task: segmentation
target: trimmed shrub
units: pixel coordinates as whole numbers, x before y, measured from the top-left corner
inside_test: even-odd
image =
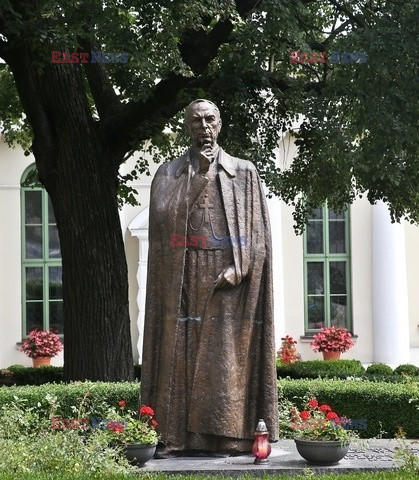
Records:
[[[11,404],[15,402],[15,396],[21,399],[26,399],[28,406],[35,405],[39,402],[47,412],[50,402],[46,399],[52,397],[57,397],[58,407],[57,406],[56,416],[69,419],[77,417],[77,414],[72,407],[80,404],[81,399],[83,399],[92,417],[103,417],[107,411],[109,406],[116,406],[119,399],[124,399],[127,403],[129,409],[137,410],[139,403],[139,393],[140,387],[138,382],[121,382],[117,383],[93,382],[75,382],[67,384],[47,384],[36,386],[13,386],[0,388],[0,405]]]
[[[63,367],[47,366],[43,366],[35,368],[33,367],[26,367],[19,365],[13,365],[2,371],[0,379],[1,384],[6,385],[39,385],[47,383],[57,383],[63,381]]]
[[[339,360],[333,361],[316,360],[312,361],[304,361],[289,365],[277,364],[277,372],[278,378],[290,377],[295,379],[306,378],[346,378],[352,376],[358,377],[365,375],[365,370],[360,361],[356,360]]]
[[[402,375],[415,376],[419,376],[419,368],[414,365],[410,364],[402,364],[397,367],[394,371],[395,374]]]
[[[389,366],[383,363],[376,363],[367,367],[366,372],[367,374],[374,375],[392,375],[393,373],[393,369]]]
[[[41,385],[47,383],[59,383],[64,381],[63,367],[45,366],[35,368],[31,367],[27,367],[20,365],[12,365],[6,369],[0,370],[0,386],[4,385],[8,386],[13,385]],[[140,381],[141,377],[141,365],[137,364],[134,364],[134,369],[135,379]]]
[[[314,380],[306,379],[299,380],[280,380],[278,383],[280,391],[280,396],[295,403],[299,408],[303,407],[302,402],[303,397],[307,394],[315,396],[320,402],[331,404],[337,413],[352,419],[367,419],[367,428],[359,431],[360,436],[364,438],[376,437],[381,434],[385,438],[392,438],[402,428],[408,438],[419,438],[419,383],[415,382],[409,383],[395,383],[373,382],[362,380],[346,380],[318,379]]]

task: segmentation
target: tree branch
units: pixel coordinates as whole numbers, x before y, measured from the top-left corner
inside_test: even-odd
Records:
[[[358,16],[353,14],[350,9],[345,6],[340,4],[338,1],[334,0],[329,0],[331,4],[335,6],[339,12],[346,14],[351,21],[358,26],[362,28],[365,28],[366,26],[365,22]]]
[[[103,63],[99,62],[94,63],[88,62],[85,66],[86,75],[91,92],[100,118],[105,121],[119,110],[121,104],[109,79],[109,76]],[[88,51],[96,50],[90,40],[84,39],[82,43],[84,49]]]
[[[208,34],[203,30],[190,30],[184,33],[179,48],[183,61],[194,71],[195,77],[187,77],[173,73],[157,84],[147,101],[137,102],[132,102],[126,105],[121,105],[121,110],[117,116],[109,120],[103,127],[107,130],[106,137],[118,139],[118,148],[124,149],[134,137],[138,140],[150,138],[153,134],[164,126],[165,122],[187,104],[191,100],[186,96],[180,98],[179,94],[182,90],[197,84],[197,78],[216,56],[220,46],[227,41],[233,29],[233,23],[227,19],[216,23]],[[239,14],[243,17],[247,15],[259,4],[260,0],[236,0],[236,7]]]

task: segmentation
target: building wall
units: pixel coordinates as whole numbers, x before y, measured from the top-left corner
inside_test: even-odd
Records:
[[[21,246],[20,181],[24,170],[35,161],[32,156],[25,157],[21,150],[8,148],[0,139],[0,329],[0,367],[4,368],[12,364],[31,365],[31,360],[17,350],[17,343],[21,341]],[[298,340],[298,349],[304,360],[321,358],[320,354],[311,351],[309,341],[299,338],[304,335],[304,314],[303,243],[302,237],[295,234],[293,228],[292,208],[275,198],[268,200],[272,229],[273,244],[275,324],[278,348],[281,336],[289,334]],[[351,207],[352,307],[354,333],[357,337],[355,346],[341,358],[356,358],[368,364],[373,359],[372,287],[373,283],[372,266],[372,207],[364,198],[356,201]],[[124,237],[128,269],[132,343],[135,362],[139,357],[138,345],[139,335],[137,323],[138,311],[138,285],[139,239],[131,235],[128,227],[142,210],[148,207],[151,178],[145,176],[134,185],[138,191],[139,207],[125,206],[120,211],[122,233]],[[404,227],[407,269],[410,348],[419,348],[419,248],[419,228],[406,223]],[[293,143],[283,141],[279,150],[279,164],[283,166],[289,164],[294,153]],[[52,359],[54,365],[62,365],[62,354]],[[122,168],[131,172],[135,157]],[[157,165],[151,165],[152,174],[157,169]],[[143,275],[139,282],[146,282]]]

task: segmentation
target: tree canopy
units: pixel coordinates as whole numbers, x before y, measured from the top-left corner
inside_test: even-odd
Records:
[[[390,0],[347,2],[343,1],[277,0],[249,1],[96,1],[92,0],[16,2],[4,0],[0,4],[1,52],[7,61],[7,53],[16,42],[26,42],[36,69],[49,69],[52,51],[80,52],[103,51],[129,54],[127,63],[80,64],[92,116],[100,125],[104,136],[117,136],[127,152],[140,147],[150,138],[162,159],[173,147],[162,133],[165,125],[178,132],[180,126],[177,114],[193,97],[210,97],[220,104],[224,118],[223,141],[233,152],[253,159],[273,193],[297,204],[297,219],[302,223],[305,208],[328,200],[337,209],[366,191],[369,201],[388,201],[394,219],[400,219],[404,215],[415,222],[419,219],[418,186],[418,102],[417,89],[418,67],[416,45],[418,30],[419,7],[416,1]],[[18,140],[28,149],[30,121],[22,120],[20,103],[7,68],[2,67],[0,77],[1,92],[0,103],[3,127],[10,140]],[[298,133],[299,156],[290,168],[280,170],[275,166],[273,153],[279,134],[291,128],[297,119],[304,119]],[[290,51],[328,53],[327,63],[290,63]],[[331,63],[335,52],[367,52],[367,62]]]
[[[295,205],[296,226],[301,230],[307,210],[327,201],[337,211],[363,193],[373,203],[381,199],[388,203],[393,219],[419,220],[418,98],[417,91],[418,65],[416,48],[419,13],[419,3],[413,0],[366,0],[349,2],[342,0],[160,0],[69,0],[56,3],[51,0],[0,0],[0,56],[6,63],[0,65],[0,119],[7,139],[34,151],[39,175],[53,202],[63,250],[63,270],[74,275],[89,267],[69,258],[81,240],[66,228],[69,223],[93,234],[98,225],[88,224],[81,212],[100,198],[107,199],[114,218],[107,220],[116,232],[106,248],[116,254],[107,262],[121,262],[115,252],[123,246],[116,233],[118,168],[132,151],[149,149],[157,160],[171,157],[186,144],[181,134],[174,144],[164,132],[167,128],[179,133],[181,129],[180,112],[193,98],[209,98],[219,105],[224,123],[219,142],[232,153],[253,160],[272,193]],[[278,166],[274,155],[280,136],[290,132],[297,137],[298,155],[290,166]],[[66,190],[65,178],[72,178],[79,195]],[[144,156],[138,166],[139,172],[148,169]],[[77,310],[65,313],[76,324]],[[102,242],[98,234],[89,242]],[[89,284],[100,283],[96,276]],[[56,63],[56,59],[73,61]],[[92,323],[99,327],[99,318]]]

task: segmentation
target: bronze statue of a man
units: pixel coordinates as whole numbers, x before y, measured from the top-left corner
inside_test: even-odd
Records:
[[[186,107],[185,122],[193,143],[184,155],[160,166],[152,182],[149,224],[149,254],[143,356],[141,391],[141,402],[152,406],[155,410],[163,443],[168,451],[246,452],[251,450],[253,434],[259,418],[265,419],[272,441],[278,438],[276,377],[273,317],[270,226],[265,198],[256,169],[251,162],[232,157],[218,146],[217,138],[221,128],[219,109],[211,101],[198,99]]]

